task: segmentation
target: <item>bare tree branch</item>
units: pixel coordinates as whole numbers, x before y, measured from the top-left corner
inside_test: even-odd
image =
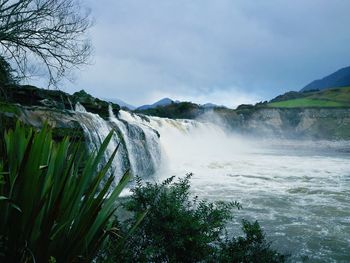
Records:
[[[91,45],[89,41],[85,36],[85,33],[92,24],[89,11],[85,8],[83,8],[78,0],[0,0],[0,55],[14,64],[20,77],[24,78],[28,77],[29,71],[29,58],[34,58],[45,71],[48,76],[49,85],[54,85],[65,76],[67,72],[76,67],[86,64],[91,53]]]

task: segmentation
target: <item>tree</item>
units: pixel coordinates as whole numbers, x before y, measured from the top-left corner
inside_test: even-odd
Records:
[[[24,78],[29,77],[33,70],[33,65],[35,65],[36,69],[48,75],[49,85],[54,85],[73,68],[87,63],[89,55],[91,54],[91,45],[85,34],[92,23],[87,9],[82,7],[79,0],[0,0],[0,55],[12,65],[16,70],[19,77]]]
[[[17,82],[17,80],[15,76],[14,75],[14,71],[9,63],[2,57],[0,57],[0,84],[13,84]]]

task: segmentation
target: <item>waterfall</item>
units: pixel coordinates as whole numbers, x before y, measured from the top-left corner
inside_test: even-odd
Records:
[[[114,115],[111,106],[109,110],[109,120],[105,120],[96,114],[90,113],[78,102],[75,106],[75,115],[84,132],[87,145],[89,151],[96,151],[100,146],[111,130],[116,131],[106,150],[102,164],[106,162],[120,142],[119,149],[112,166],[116,176],[117,181],[126,170],[130,169],[133,175],[137,175],[141,177],[146,177],[155,173],[160,164],[161,156],[159,137],[159,133],[150,127],[145,125],[141,122],[133,121],[127,121]]]
[[[110,108],[110,121],[115,124],[115,127],[119,129],[123,138],[128,153],[131,169],[135,175],[143,177],[152,174],[156,172],[161,160],[161,155],[159,139],[159,135],[157,131],[146,125],[145,126],[143,122],[137,121],[137,118],[133,118],[126,120],[120,117],[127,112],[120,111],[118,118],[114,115]]]
[[[95,151],[101,144],[112,129],[115,133],[106,151],[104,159],[107,160],[114,150],[116,146],[120,143],[119,151],[113,164],[117,180],[126,169],[130,168],[131,172],[135,175],[145,178],[158,172],[166,164],[168,159],[171,159],[173,165],[177,166],[190,167],[190,161],[194,158],[199,158],[208,157],[208,155],[214,155],[218,156],[221,152],[222,147],[222,141],[227,135],[223,130],[214,124],[193,120],[178,120],[140,115],[121,110],[119,111],[118,116],[114,116],[111,105],[109,109],[109,120],[105,120],[98,115],[87,112],[83,106],[78,103],[75,107],[77,117],[80,124],[84,131],[87,144],[90,151]],[[232,146],[224,143],[225,147],[230,147],[230,151],[234,150]],[[235,147],[239,144],[234,143]]]
[[[261,140],[236,134],[232,131],[227,132],[222,126],[201,120],[178,120],[140,115],[121,110],[115,117],[110,107],[110,120],[105,120],[95,114],[86,112],[83,106],[77,104],[75,115],[84,130],[89,149],[93,151],[99,146],[110,130],[114,129],[116,134],[107,150],[106,156],[110,155],[116,145],[121,142],[121,149],[113,165],[118,173],[130,166],[133,173],[144,178],[154,173],[158,182],[174,175],[181,177],[192,171],[194,175],[191,181],[191,193],[202,198],[212,201],[220,200],[229,201],[237,200],[243,202],[246,208],[242,212],[241,218],[255,219],[258,213],[267,228],[276,240],[284,239],[282,243],[296,251],[292,260],[304,257],[306,252],[316,256],[319,251],[327,251],[320,256],[329,258],[347,256],[346,249],[333,252],[329,250],[328,244],[322,244],[324,238],[331,239],[335,236],[339,237],[339,244],[347,244],[350,231],[343,231],[348,225],[349,212],[346,191],[349,187],[349,155],[342,151],[350,148],[349,144],[344,142],[331,142],[307,141]],[[295,231],[295,221],[303,232]],[[320,236],[320,229],[325,229],[324,236]],[[343,228],[333,230],[335,225],[343,226]],[[229,231],[233,231],[236,224],[232,224]],[[345,145],[341,149],[339,144]],[[338,213],[336,218],[333,213]],[[317,226],[312,228],[312,223]],[[303,234],[307,230],[307,235]]]
[[[101,145],[110,132],[110,131],[114,129],[109,123],[99,116],[99,115],[87,112],[85,108],[78,102],[75,107],[76,116],[84,132],[87,145],[89,151],[92,152],[96,151]],[[127,168],[128,163],[125,159],[125,151],[122,144],[119,148],[114,161],[112,165],[112,170],[115,174],[117,179],[120,178]],[[118,145],[120,141],[116,132],[112,138],[105,151],[101,165],[106,163]]]
[[[157,141],[158,143],[157,147],[160,148],[161,158],[161,164],[158,168],[158,172],[155,176],[159,179],[164,179],[172,175],[184,176],[188,172],[197,172],[203,168],[203,173],[209,164],[214,163],[221,160],[229,160],[234,157],[242,154],[251,149],[251,143],[237,134],[235,134],[231,131],[226,131],[224,127],[212,123],[208,121],[200,120],[172,119],[140,115],[121,110],[119,113],[119,119],[130,124],[135,124],[141,127],[147,127],[148,129],[155,130],[159,133],[160,137]],[[201,167],[198,169],[193,169],[193,165],[199,163]],[[151,150],[152,143],[147,147]]]
[[[87,112],[84,106],[82,105],[78,102],[77,104],[76,102],[75,109],[76,112],[87,113]]]

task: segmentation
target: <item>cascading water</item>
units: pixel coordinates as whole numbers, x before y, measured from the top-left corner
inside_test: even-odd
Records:
[[[133,174],[143,177],[154,174],[156,171],[160,163],[160,150],[158,134],[156,131],[140,123],[134,122],[130,122],[115,117],[111,108],[109,109],[110,117],[109,121],[103,120],[99,115],[87,112],[85,108],[81,104],[77,103],[75,107],[76,115],[80,124],[83,129],[88,147],[90,151],[95,151],[100,146],[111,130],[115,131],[111,141],[108,146],[104,155],[104,163],[107,161],[119,143],[120,143],[119,149],[112,166],[118,180],[129,167]]]
[[[222,128],[214,124],[207,122],[192,120],[176,120],[165,118],[142,116],[123,111],[119,111],[119,115],[120,119],[127,123],[135,124],[155,130],[159,132],[160,136],[158,144],[150,143],[149,146],[150,152],[154,152],[151,146],[157,145],[158,149],[160,143],[162,164],[158,172],[158,176],[168,176],[170,174],[178,173],[181,169],[183,175],[191,171],[192,164],[206,161],[210,162],[222,157],[226,152],[244,152],[248,147],[248,143],[243,142],[239,136],[234,136],[230,135]],[[167,171],[163,171],[165,167]]]
[[[212,200],[240,201],[244,209],[235,213],[236,222],[229,226],[231,232],[238,234],[240,219],[259,220],[273,242],[272,246],[282,252],[291,253],[290,262],[302,262],[307,258],[313,262],[348,262],[350,245],[350,213],[349,206],[350,198],[348,191],[350,184],[349,176],[350,166],[350,142],[315,141],[272,139],[254,139],[226,131],[218,125],[190,120],[174,120],[163,118],[139,116],[120,110],[119,118],[126,123],[149,127],[158,131],[160,135],[159,143],[162,149],[162,168],[156,176],[158,181],[173,175],[182,176],[189,172],[195,173],[190,183],[194,195]]]
[[[75,106],[76,115],[81,126],[84,132],[88,148],[90,152],[96,151],[101,145],[110,132],[114,129],[111,125],[99,116],[99,115],[87,112],[85,108],[78,102]],[[123,145],[120,145],[118,152],[112,165],[112,169],[115,174],[117,179],[120,178],[126,169],[126,162],[124,157],[125,155],[125,149],[123,149]],[[115,132],[112,138],[105,151],[103,159],[103,163],[106,163],[118,145],[120,140]]]
[[[350,230],[349,225],[350,211],[348,207],[350,200],[347,190],[350,186],[349,173],[350,167],[349,142],[323,142],[279,140],[255,140],[227,132],[217,125],[191,120],[174,120],[163,118],[142,116],[121,110],[116,118],[111,112],[109,122],[93,114],[87,113],[78,105],[79,116],[88,142],[96,147],[113,127],[119,133],[114,144],[121,140],[124,146],[124,153],[134,173],[143,176],[159,171],[155,176],[160,180],[172,175],[183,176],[189,172],[195,172],[191,184],[191,190],[198,196],[212,200],[240,201],[245,209],[236,214],[237,222],[232,225],[232,231],[237,231],[240,219],[244,218],[253,220],[258,219],[270,238],[275,241],[273,246],[283,252],[292,253],[292,262],[300,262],[305,258],[319,262],[347,262],[350,245]]]
[[[158,133],[147,125],[145,125],[136,118],[131,118],[128,121],[122,118],[119,119],[115,117],[111,109],[110,110],[110,120],[120,131],[123,137],[128,154],[130,162],[131,168],[134,174],[143,177],[152,174],[156,172],[161,160],[161,156],[159,140]],[[119,112],[120,117],[127,112],[121,111]]]

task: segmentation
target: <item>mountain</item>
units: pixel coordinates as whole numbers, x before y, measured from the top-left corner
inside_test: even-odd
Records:
[[[341,69],[335,72],[330,75],[318,80],[316,80],[305,86],[301,91],[302,92],[314,90],[323,90],[331,88],[343,87],[350,86],[350,66]]]
[[[202,104],[201,106],[208,109],[213,108],[220,107],[218,105],[211,103],[204,103],[206,104]]]
[[[212,114],[216,114],[220,115],[219,120],[229,118],[233,115],[236,115],[233,109],[229,109],[223,106],[219,106],[215,104],[210,103],[202,104],[202,105],[187,101],[182,102],[177,100],[169,104],[161,106],[143,109],[138,108],[133,112],[141,113],[145,115],[161,117],[175,119],[195,119],[199,117],[203,117],[205,119],[209,118],[213,120],[216,118],[210,115]]]
[[[125,108],[129,108],[127,109],[132,110],[136,109],[136,107],[127,103],[122,100],[118,99],[106,99],[104,100],[108,101],[118,104],[120,107]]]
[[[137,110],[145,110],[155,108],[160,106],[163,107],[161,106],[166,106],[171,104],[176,103],[176,102],[168,98],[164,98],[150,105],[144,105],[137,108]]]
[[[207,109],[220,108],[227,108],[226,106],[222,105],[220,105],[212,103],[204,103],[206,104],[201,104],[200,106]]]
[[[161,106],[142,109],[138,108],[135,112],[144,114],[146,115],[162,117],[174,119],[194,119],[203,113],[205,109],[199,105],[191,102],[176,102]]]

